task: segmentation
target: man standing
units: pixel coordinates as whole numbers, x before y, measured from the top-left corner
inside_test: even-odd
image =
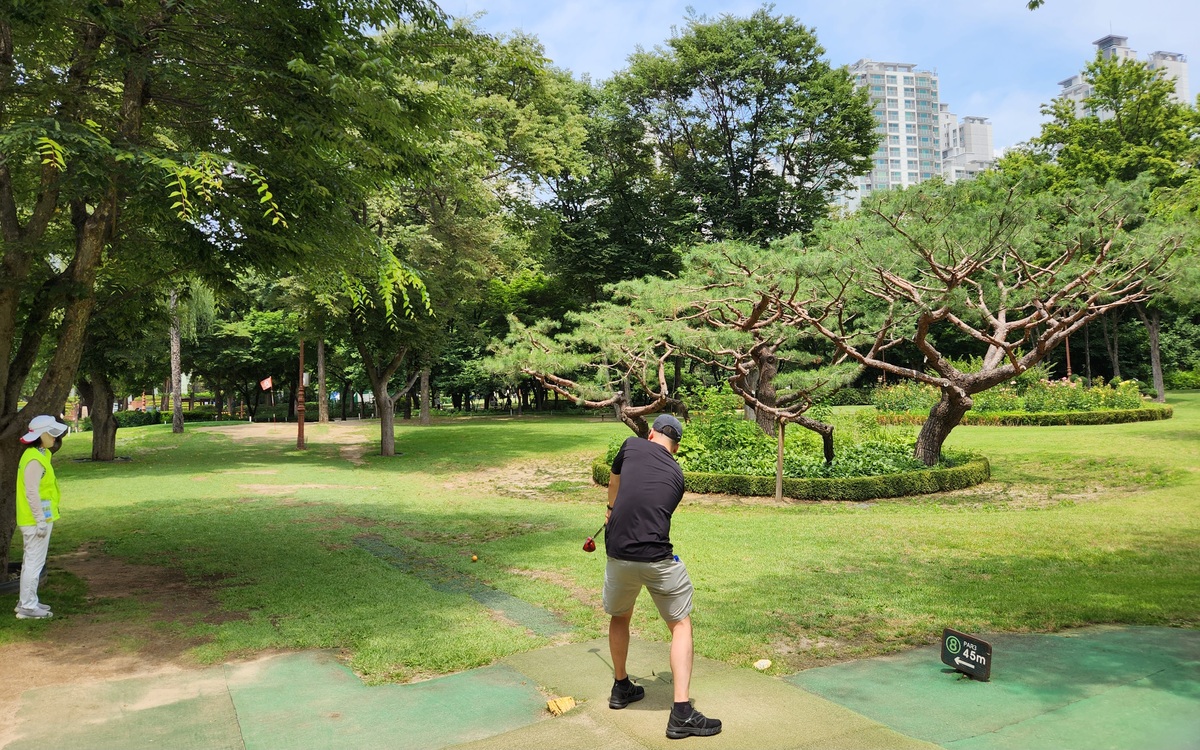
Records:
[[[691,617],[693,587],[684,564],[674,555],[669,536],[672,516],[684,493],[683,473],[674,458],[682,435],[682,426],[674,416],[663,414],[656,419],[647,440],[631,436],[623,444],[613,462],[608,493],[606,542],[607,562],[603,592],[604,610],[611,616],[609,638],[615,680],[610,697],[610,708],[619,709],[644,698],[644,688],[633,684],[626,670],[632,612],[641,588],[645,585],[671,633],[670,664],[673,678],[674,702],[665,733],[669,739],[715,735],[721,731],[721,721],[706,717],[690,705],[689,686],[693,660]]]

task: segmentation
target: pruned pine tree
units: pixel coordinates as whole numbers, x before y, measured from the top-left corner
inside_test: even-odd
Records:
[[[972,405],[972,396],[1009,380],[1042,361],[1069,336],[1102,314],[1144,301],[1162,282],[1165,263],[1182,243],[1182,234],[1150,223],[1130,232],[1142,222],[1136,185],[1049,193],[1035,177],[1015,178],[996,173],[952,186],[933,184],[885,195],[869,203],[851,220],[834,225],[822,238],[827,250],[854,259],[836,274],[835,294],[815,305],[779,298],[794,325],[813,327],[850,359],[885,372],[935,386],[942,394],[919,433],[914,456],[929,466],[939,462],[943,442]],[[964,336],[977,346],[983,366],[969,373],[944,354],[942,342],[949,333]],[[859,315],[849,296],[856,288],[873,297],[885,312],[881,323]],[[902,357],[883,358],[890,349],[907,350],[919,363],[904,363]]]
[[[680,351],[662,333],[661,326],[655,326],[635,308],[607,304],[568,316],[565,327],[554,321],[544,320],[527,327],[514,316],[510,316],[510,331],[505,340],[494,347],[494,357],[487,362],[488,369],[512,381],[521,375],[531,377],[544,387],[569,399],[578,405],[593,409],[613,409],[617,417],[639,436],[646,437],[650,429],[646,416],[664,411],[687,416],[687,406],[670,389],[667,373],[668,364]]]

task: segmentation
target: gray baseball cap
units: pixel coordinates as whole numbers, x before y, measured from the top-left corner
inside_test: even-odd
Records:
[[[683,432],[683,427],[677,418],[669,414],[661,414],[655,420],[653,424],[653,430],[667,437],[677,443],[681,440]]]

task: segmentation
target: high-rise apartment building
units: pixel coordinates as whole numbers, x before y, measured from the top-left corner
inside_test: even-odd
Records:
[[[873,171],[857,179],[857,189],[840,201],[851,208],[855,208],[863,196],[879,190],[913,185],[941,174],[941,130],[939,124],[939,103],[937,72],[917,69],[915,64],[884,62],[861,59],[848,68],[858,86],[867,89],[882,142],[873,157]]]
[[[1190,103],[1187,57],[1183,54],[1174,52],[1157,51],[1150,54],[1146,61],[1151,70],[1155,70],[1168,79],[1174,79],[1175,89],[1174,98],[1181,103]],[[1060,82],[1060,96],[1074,102],[1077,116],[1081,117],[1090,114],[1083,105],[1083,100],[1092,94],[1092,87],[1084,81],[1082,74],[1077,74]],[[1123,36],[1109,35],[1093,42],[1099,53],[1106,59],[1137,60],[1137,52],[1128,47],[1128,38]],[[1103,118],[1105,113],[1101,112],[1099,116]]]
[[[960,123],[958,116],[950,112],[947,104],[941,103],[940,108],[941,138],[942,149],[941,154],[942,175],[948,183],[973,178],[994,165],[995,157],[992,124],[985,117],[965,116]]]

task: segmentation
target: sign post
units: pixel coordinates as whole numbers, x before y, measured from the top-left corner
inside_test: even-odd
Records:
[[[989,681],[992,658],[992,648],[990,644],[973,636],[946,627],[943,633],[941,648],[941,662],[964,674],[981,681]]]

